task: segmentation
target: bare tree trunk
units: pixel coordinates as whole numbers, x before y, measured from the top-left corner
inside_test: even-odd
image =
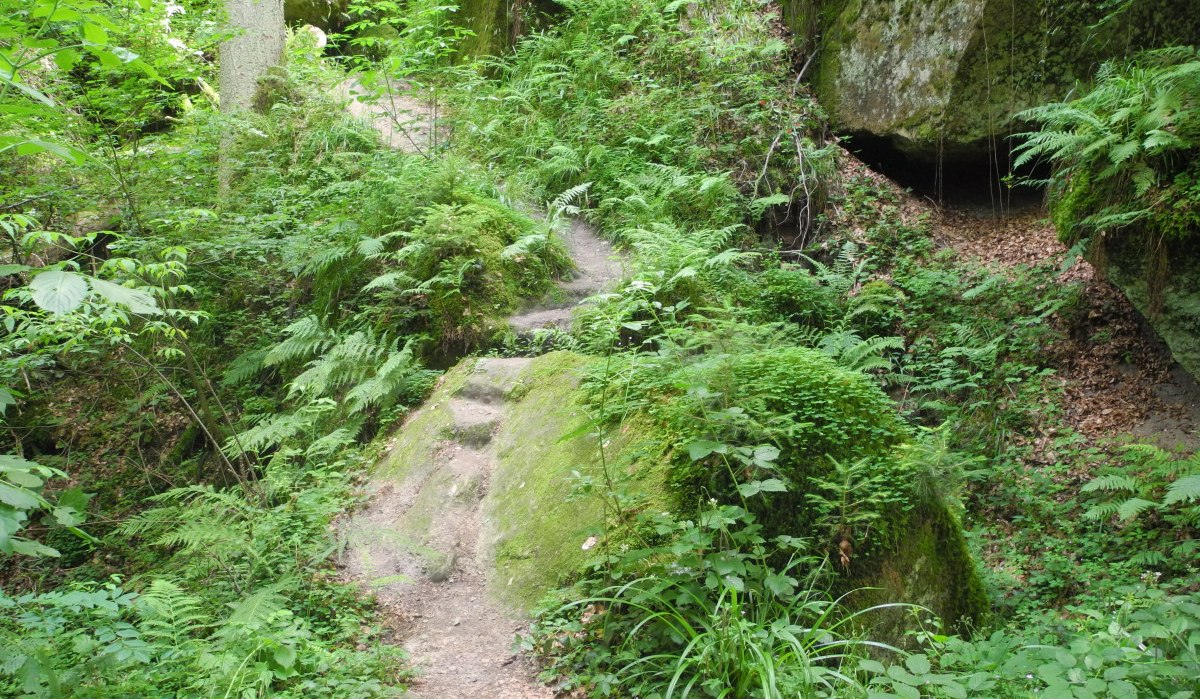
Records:
[[[283,0],[226,0],[225,4],[232,37],[219,45],[221,112],[228,113],[251,109],[254,104],[259,82],[270,68],[279,64],[282,59],[286,36]]]

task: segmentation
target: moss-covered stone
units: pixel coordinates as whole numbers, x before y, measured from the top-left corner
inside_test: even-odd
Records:
[[[548,592],[567,582],[593,554],[583,547],[590,537],[603,538],[604,505],[597,492],[572,494],[574,488],[589,481],[603,484],[605,464],[614,469],[620,455],[644,439],[642,433],[634,427],[609,436],[603,454],[579,399],[578,384],[581,372],[592,360],[572,353],[556,352],[535,359],[510,395],[502,427],[494,440],[498,464],[485,505],[485,538],[493,552],[494,589],[498,598],[515,608],[527,611]],[[645,463],[638,475],[638,488],[652,494],[662,492],[662,474]]]
[[[474,33],[461,44],[461,52],[468,56],[499,55],[509,50],[531,25],[536,25],[542,19],[556,12],[560,7],[552,0],[460,0],[457,22]]]
[[[1105,242],[1097,251],[1103,256],[1099,261],[1108,279],[1119,287],[1167,345],[1174,359],[1194,377],[1200,378],[1200,256],[1194,243],[1186,240],[1164,242],[1167,269],[1148,273],[1148,262],[1151,254],[1148,241],[1136,235]],[[1151,290],[1154,274],[1166,274],[1159,282],[1162,288]]]
[[[285,0],[285,20],[292,25],[302,25],[306,24],[318,27],[324,30],[339,30],[344,27],[348,19],[347,10],[350,4],[349,0]]]
[[[965,155],[992,147],[1011,130],[1010,117],[1028,107],[1064,98],[1081,81],[1087,81],[1101,62],[1142,48],[1200,42],[1200,14],[1186,4],[1164,0],[1144,0],[1105,21],[1107,11],[1096,2],[1028,0],[794,0],[785,4],[785,14],[802,37],[820,50],[814,84],[818,95],[840,129],[891,137],[904,149],[931,157]]]
[[[957,631],[964,632],[980,627],[989,612],[990,604],[957,520],[942,502],[931,502],[902,515],[890,526],[894,534],[889,543],[861,556],[852,557],[849,570],[841,585],[842,591],[851,594],[846,601],[859,610],[885,604],[915,605],[931,611]],[[905,632],[913,626],[911,607],[904,606],[872,612],[868,620],[876,638],[895,645],[905,646]]]

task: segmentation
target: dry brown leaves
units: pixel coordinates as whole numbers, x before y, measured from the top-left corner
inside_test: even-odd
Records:
[[[1059,284],[1083,283],[1082,307],[1068,317],[1056,316],[1050,320],[1066,337],[1047,348],[1046,364],[1054,368],[1064,391],[1059,406],[1066,424],[1096,444],[1112,438],[1136,432],[1153,439],[1144,427],[1163,415],[1186,421],[1186,407],[1160,399],[1161,388],[1175,380],[1170,369],[1174,363],[1165,347],[1149,331],[1126,297],[1106,280],[1087,261],[1079,259],[1054,280]],[[1036,266],[1061,267],[1068,253],[1041,207],[996,216],[990,211],[944,207],[910,194],[848,153],[839,159],[843,181],[867,181],[895,201],[896,212],[907,226],[927,221],[934,240],[940,247],[954,250],[961,260],[974,260],[1000,271]],[[1024,437],[1033,447],[1033,460],[1053,463],[1057,456],[1051,446],[1057,433],[1048,419],[1045,432]],[[847,221],[858,239],[864,237],[863,223]]]

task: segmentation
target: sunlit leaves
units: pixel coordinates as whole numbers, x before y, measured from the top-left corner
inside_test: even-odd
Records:
[[[34,302],[44,309],[53,313],[66,313],[74,310],[82,304],[88,292],[88,283],[81,274],[57,270],[51,270],[38,275],[29,283]]]

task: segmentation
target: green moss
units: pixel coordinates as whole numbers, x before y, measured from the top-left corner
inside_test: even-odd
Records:
[[[958,522],[942,502],[929,502],[906,513],[897,513],[893,529],[896,533],[889,544],[868,554],[852,558],[850,569],[840,586],[843,592],[854,591],[848,600],[855,608],[865,608],[881,604],[900,603],[917,605],[933,612],[959,632],[967,632],[981,626],[988,616],[990,604]],[[906,645],[905,632],[913,626],[910,610],[901,608],[874,612],[869,622],[881,641],[898,645]]]
[[[937,0],[853,0],[823,3],[796,1],[788,14],[794,25],[819,17],[809,34],[822,37],[814,88],[826,109],[844,129],[895,136],[908,148],[954,157],[956,151],[975,152],[1014,128],[1010,117],[1031,106],[1062,98],[1082,81],[1088,81],[1099,63],[1143,48],[1173,44],[1194,44],[1200,37],[1200,17],[1183,4],[1160,0],[1136,3],[1104,22],[1110,7],[1082,0],[1049,4],[1041,0]]]
[[[572,495],[573,489],[589,480],[603,482],[601,450],[589,427],[589,418],[577,399],[580,373],[592,360],[576,354],[559,352],[538,357],[523,374],[506,410],[504,423],[494,442],[499,462],[485,506],[486,540],[495,549],[493,588],[498,598],[516,609],[528,610],[548,592],[568,581],[593,554],[582,548],[590,536],[603,536],[604,506],[597,493]],[[604,453],[611,459],[643,439],[638,429],[628,429],[608,439]],[[638,487],[652,493],[662,491],[651,469],[646,470]]]
[[[1154,299],[1147,273],[1149,253],[1146,242],[1138,236],[1127,236],[1108,240],[1097,252],[1101,253],[1106,277],[1120,288],[1168,346],[1174,359],[1194,377],[1200,377],[1200,259],[1190,242],[1165,242],[1169,264],[1165,283],[1159,292],[1160,298]]]
[[[421,409],[410,416],[396,435],[386,458],[376,464],[373,476],[378,479],[402,480],[416,468],[426,467],[434,463],[433,456],[439,442],[452,431],[453,419],[447,407],[449,401],[465,384],[474,369],[474,360],[468,360],[461,363],[443,376],[433,394]]]

